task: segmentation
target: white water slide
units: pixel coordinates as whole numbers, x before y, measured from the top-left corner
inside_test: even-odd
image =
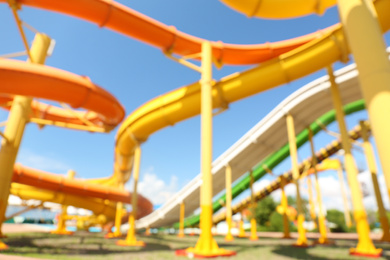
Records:
[[[279,149],[288,142],[287,132],[285,120],[286,113],[291,113],[294,118],[296,134],[300,132],[306,128],[319,117],[325,113],[333,109],[328,76],[324,76],[315,80],[293,93],[284,100],[266,116],[243,136],[212,163],[213,189],[213,195],[216,195],[225,189],[225,165],[230,164],[232,171],[232,182],[233,182],[249,171],[261,161],[273,152]],[[150,214],[136,221],[136,225],[137,229],[150,227],[151,228],[169,226],[179,221],[180,211],[180,205],[183,201],[185,205],[185,216],[191,216],[200,206],[200,199],[201,173],[191,181],[159,208]],[[343,105],[357,100],[362,99],[359,83],[357,77],[358,73],[356,69],[356,65],[352,64],[334,72],[341,93]]]

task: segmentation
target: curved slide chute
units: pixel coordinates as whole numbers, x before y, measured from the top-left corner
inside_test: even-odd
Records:
[[[42,0],[24,1],[22,0],[17,3],[40,8],[61,12],[87,20],[109,28],[113,30],[138,39],[162,49],[168,52],[173,52],[182,55],[191,54],[199,52],[201,43],[204,40],[183,33],[176,30],[172,27],[160,23],[139,13],[134,11],[127,7],[111,1],[91,0],[80,3],[75,1],[57,2]],[[213,43],[214,49],[214,55],[219,62],[231,64],[248,64],[257,63],[277,56],[285,52],[295,48],[322,34],[324,32],[320,32],[281,42],[256,45],[239,45],[225,44],[221,42]],[[82,124],[79,119],[81,117],[87,117],[88,121],[95,123],[96,120],[101,120],[101,114],[97,116],[91,113],[85,113],[72,118],[69,113],[65,113],[60,109],[36,102],[33,102],[33,108],[34,114],[39,118],[62,122]],[[5,95],[6,101],[1,103],[9,103],[11,94],[29,95],[58,100],[54,97],[44,95],[52,92],[40,91],[39,95],[28,93],[24,90],[16,93],[4,91]],[[117,178],[105,179],[89,180],[88,182],[115,186],[117,183]],[[112,119],[106,115],[103,119],[106,127],[117,124],[117,119],[122,117],[116,114],[117,118]],[[124,164],[131,165],[133,159],[128,156],[122,158],[116,156],[116,159]],[[118,168],[123,172],[128,173],[124,180],[128,180],[130,167]],[[82,104],[85,106],[86,100],[74,103],[73,99],[72,107],[76,107]],[[28,74],[28,71],[23,71],[23,75]],[[88,85],[87,78],[83,84]],[[103,109],[103,111],[112,111],[112,106],[110,110]],[[3,70],[5,73],[8,63]],[[11,61],[10,67],[14,66]],[[107,118],[111,119],[107,123]],[[17,72],[20,68],[14,70]],[[8,78],[10,82],[13,79]],[[34,68],[33,64],[30,69]],[[119,155],[123,154],[122,150]],[[62,102],[67,100],[59,100]]]
[[[296,138],[297,147],[302,146],[308,139],[307,126],[311,128],[314,134],[322,130],[322,127],[329,124],[335,120],[335,111],[325,112],[332,109],[333,105],[329,91],[330,84],[326,75],[310,83],[293,93],[283,101],[257,124],[213,162],[212,166],[213,182],[213,194],[215,195],[225,190],[225,168],[227,164],[231,165],[233,182],[251,170],[255,181],[267,174],[267,169],[272,169],[289,156],[289,149],[285,119],[285,112],[290,112],[295,117],[295,129],[299,133]],[[187,216],[193,213],[199,206],[201,175],[198,175],[179,192],[161,207],[148,216],[138,221],[137,226],[141,227],[168,226],[178,220],[180,209],[180,203],[184,201]],[[350,104],[343,107],[346,115],[362,110],[365,108],[358,85],[357,74],[354,63],[335,72],[343,101]],[[231,188],[233,198],[249,188],[250,179],[247,175]],[[214,200],[212,207],[214,212],[221,208],[221,202],[225,201],[224,194]],[[185,223],[196,224],[200,216],[194,216]]]
[[[113,219],[115,215],[116,206],[115,202],[119,201],[127,204],[131,204],[131,200],[132,194],[125,190],[121,190],[103,185],[88,183],[84,181],[72,179],[42,171],[16,164],[13,173],[11,193],[22,198],[33,199],[38,199],[44,201],[48,201],[88,209],[92,211],[97,215],[104,213],[109,219]],[[147,199],[139,194],[137,202],[139,209],[137,212],[139,218],[145,216],[153,211],[153,204]]]
[[[114,31],[139,40],[158,48],[168,53],[173,53],[184,56],[189,55],[196,54],[201,52],[201,43],[206,40],[179,31],[173,26],[168,26],[114,1],[100,0],[86,0],[82,1],[74,0],[61,1],[43,0],[19,0],[18,4],[49,10],[58,12],[89,21],[101,27],[105,27]],[[219,42],[212,42],[213,54],[218,63],[237,65],[257,64],[280,55],[306,43],[320,36],[324,33],[333,28],[328,29],[293,39],[272,43],[248,45],[230,44]],[[0,0],[0,2],[7,2],[4,0]]]
[[[321,15],[329,8],[335,5],[338,2],[335,0],[219,0],[224,3],[233,9],[242,13],[250,17],[268,18],[273,19],[294,18],[303,16],[308,15],[314,13]]]
[[[124,109],[115,97],[100,87],[93,83],[89,78],[80,76],[61,70],[46,66],[19,61],[11,60],[0,60],[0,79],[2,83],[0,86],[0,94],[9,96],[16,95],[31,96],[70,104],[74,108],[83,108],[94,112],[95,122],[105,128],[112,129],[123,120],[125,114]],[[56,109],[38,102],[34,102],[33,106],[35,113],[42,116],[49,115],[45,118],[56,119],[63,121],[70,121],[75,123],[83,124],[73,116],[69,118],[58,108]]]
[[[254,201],[256,202],[264,198],[274,191],[282,187],[281,177],[285,179],[287,185],[293,181],[293,175],[292,170],[290,170],[277,177],[270,184],[254,193]],[[316,158],[318,163],[322,162],[329,157],[337,153],[342,147],[341,140],[335,140],[322,149],[316,153]],[[249,207],[251,203],[251,196],[245,198],[239,203],[232,207],[232,213],[236,214]],[[312,162],[312,157],[309,157],[301,162],[298,166],[300,176],[304,175],[308,167],[313,167]],[[361,137],[361,129],[360,124],[353,129],[349,132],[349,136],[352,140],[356,140]],[[216,224],[226,219],[226,213],[224,211],[214,216],[213,217],[213,223]],[[189,227],[199,223],[194,221],[196,219],[192,217],[192,221],[187,220],[186,223]],[[306,174],[313,174],[313,168],[311,168]],[[366,124],[369,127],[368,121]]]
[[[215,108],[222,106],[221,97],[228,103],[236,101],[299,78],[316,71],[338,60],[347,61],[348,51],[341,26],[336,25],[310,42],[297,48],[290,43],[288,48],[281,48],[281,52],[296,48],[288,53],[280,55],[277,59],[268,61],[257,67],[242,73],[237,73],[223,79],[215,84],[213,96]],[[115,172],[113,176],[126,180],[130,177],[134,150],[136,143],[144,141],[153,133],[167,126],[199,114],[200,110],[200,86],[198,82],[171,92],[153,100],[138,109],[128,117],[118,132],[115,151]],[[140,14],[132,16],[125,12],[126,8],[114,2],[93,0],[85,1],[64,1],[60,2],[44,0],[22,0],[18,3],[66,13],[73,12],[72,15],[80,17],[102,25],[110,26],[115,30],[125,33],[126,28],[133,27],[138,28],[139,33],[150,32],[149,29],[158,27],[144,24],[147,19]],[[387,31],[390,27],[390,19],[386,13],[390,6],[390,0],[377,0],[375,4],[383,31]],[[187,50],[182,53],[175,49],[180,46],[177,35],[172,27],[167,27],[168,31],[164,34],[170,35],[170,43],[162,47],[167,51],[173,51],[183,55],[187,54]],[[223,57],[223,62],[227,63],[225,50],[222,55],[214,53],[216,59]],[[142,41],[153,44],[146,39],[131,35]],[[89,8],[91,3],[97,4],[93,10]],[[137,23],[142,23],[145,28],[137,27]],[[128,18],[132,22],[132,26],[128,26]],[[155,33],[156,37],[160,37],[159,33]],[[69,7],[71,11],[65,11]],[[190,50],[188,54],[194,54]],[[250,57],[255,57],[251,53]]]
[[[275,167],[290,155],[289,146],[287,143],[282,148],[268,156],[267,158],[262,161],[253,169],[252,173],[255,180],[258,180],[267,174],[267,170]],[[335,120],[335,111],[330,111],[319,118],[313,123],[310,126],[314,134],[318,133],[322,128]],[[341,148],[341,144],[339,140],[335,140],[324,149],[322,149],[316,154],[318,162],[319,162],[336,153]],[[250,179],[249,175],[246,175],[237,183],[232,188],[232,198],[235,198],[243,192],[249,189],[250,185]],[[362,100],[354,101],[343,108],[346,115],[363,110],[365,106]],[[262,190],[256,193],[256,199],[259,200],[281,186],[278,179]],[[213,212],[216,212],[225,206],[226,198],[226,194],[223,194],[214,200],[213,205],[212,203]],[[308,141],[308,131],[304,130],[297,135],[297,147],[301,146]],[[193,226],[199,224],[200,216],[198,215],[194,215],[185,220],[186,227]],[[311,157],[302,162],[299,166],[299,171],[302,175],[304,168],[311,165]],[[349,132],[352,139],[356,139],[360,137],[360,128],[358,127]],[[285,174],[287,181],[291,181],[292,176],[289,172]],[[241,206],[235,208],[239,209],[244,206],[248,199],[246,199]],[[174,226],[178,226],[177,222]]]
[[[312,41],[285,54],[281,55],[277,58],[266,62],[254,68],[241,73],[236,73],[222,79],[213,86],[213,108],[223,107],[228,103],[234,102],[239,100],[292,81],[321,69],[339,60],[346,61],[348,57],[348,50],[341,25],[337,29],[324,35],[320,38]],[[118,131],[115,152],[115,175],[123,175],[125,180],[129,179],[134,150],[138,142],[145,142],[151,134],[163,128],[197,115],[200,113],[200,83],[196,82],[168,93],[152,100],[142,106],[129,115],[121,126]],[[383,30],[387,31],[390,27],[390,18],[385,11],[390,9],[390,0],[380,0],[375,2],[379,19]]]
[[[114,126],[105,125],[102,121],[102,117],[98,114],[90,110],[84,111],[72,110],[68,108],[63,108],[48,104],[35,100],[33,100],[31,106],[32,113],[31,114],[31,119],[47,120],[49,122],[55,122],[54,124],[68,128],[78,129],[73,126],[85,126],[87,121],[89,125],[93,125],[96,132],[107,132],[112,130]],[[0,95],[0,107],[10,111],[13,101],[13,96],[9,95]]]

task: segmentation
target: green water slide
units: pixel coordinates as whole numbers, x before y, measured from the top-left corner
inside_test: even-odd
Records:
[[[267,168],[272,170],[275,167],[290,155],[289,144],[286,144],[275,152],[271,154],[263,160],[253,169],[252,173],[255,181],[260,179],[267,174]],[[321,116],[314,122],[309,125],[314,135],[323,129],[323,126],[326,126],[335,121],[335,111],[331,110]],[[232,198],[236,197],[249,188],[250,184],[249,172],[244,175],[241,180],[232,187]],[[366,108],[363,100],[357,100],[359,101],[351,102],[343,107],[345,114],[349,115],[362,110]],[[296,143],[297,147],[300,147],[308,141],[309,137],[309,132],[307,128],[300,132],[296,137]],[[226,201],[226,194],[223,194],[214,200],[212,207],[214,213],[221,209]],[[185,227],[191,227],[199,225],[200,215],[194,215],[185,219],[184,223]],[[173,228],[178,228],[180,223],[175,223]]]

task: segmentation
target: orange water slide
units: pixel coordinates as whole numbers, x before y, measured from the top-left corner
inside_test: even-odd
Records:
[[[19,4],[58,12],[83,19],[93,23],[101,27],[105,27],[156,47],[166,52],[173,53],[184,56],[193,54],[200,53],[201,49],[201,43],[206,40],[179,31],[173,26],[169,26],[157,21],[130,8],[114,1],[104,0],[85,0],[81,1],[77,0],[58,1],[48,0],[18,0]],[[296,38],[272,43],[248,45],[231,44],[220,42],[212,42],[213,52],[213,57],[220,63],[235,65],[256,64],[278,56],[286,52],[296,48],[320,36],[330,30],[335,29],[330,27],[321,31]],[[7,2],[4,0],[0,0],[0,2]]]
[[[104,125],[101,120],[101,116],[98,114],[89,110],[87,111],[82,111],[72,110],[72,111],[59,107],[34,100],[33,100],[31,105],[32,111],[31,118],[33,119],[37,118],[56,122],[56,123],[61,122],[66,126],[70,124],[75,125],[85,125],[85,120],[91,123],[95,126],[101,127],[105,131],[112,130],[113,126]],[[12,105],[13,99],[13,95],[0,95],[0,106],[5,109],[10,110]]]
[[[93,112],[76,112],[81,116],[103,127],[111,129],[123,120],[125,113],[124,109],[117,99],[105,90],[95,84],[87,77],[80,76],[58,69],[41,65],[12,60],[0,60],[0,78],[2,83],[0,86],[0,93],[2,94],[1,103],[5,103],[12,100],[12,95],[20,95],[52,100],[69,104],[74,108],[83,108]],[[70,115],[62,109],[35,101],[33,104],[33,116],[51,120],[82,124],[79,118],[74,115]]]
[[[105,204],[104,201],[117,202],[121,202],[131,204],[131,200],[132,194],[128,191],[102,185],[89,183],[85,181],[66,178],[66,177],[26,167],[19,164],[15,164],[12,182],[15,183],[32,186],[35,188],[47,190],[51,192],[59,193],[76,197],[72,201],[78,200],[75,206],[91,210],[95,212],[100,206]],[[153,205],[148,199],[139,194],[138,195],[139,218],[145,216],[153,211]],[[28,192],[28,197],[35,196],[42,196],[41,192],[45,193],[45,191],[22,188],[14,195],[19,195],[22,197]],[[114,217],[115,207],[114,205],[111,210],[112,212],[108,216]],[[52,200],[45,198],[46,201],[58,202],[54,195]],[[99,199],[97,205],[95,199]],[[13,186],[14,191],[18,189]]]

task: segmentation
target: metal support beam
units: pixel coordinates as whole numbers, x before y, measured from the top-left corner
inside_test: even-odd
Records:
[[[312,158],[312,166],[314,170],[315,178],[315,185],[317,198],[318,210],[318,224],[320,233],[320,237],[317,242],[320,244],[333,244],[333,241],[328,240],[327,237],[326,225],[325,221],[326,221],[324,214],[322,198],[319,182],[318,175],[317,165],[318,163],[317,158],[315,154],[315,151],[313,139],[313,135],[312,131],[309,126],[308,130],[309,132],[309,138],[311,150]]]
[[[377,166],[375,161],[374,152],[371,144],[368,138],[368,130],[366,125],[364,121],[360,121],[360,125],[362,130],[362,137],[364,141],[363,145],[364,147],[364,151],[366,158],[369,170],[371,174],[375,195],[377,202],[379,217],[379,219],[383,233],[381,241],[390,242],[390,238],[389,225],[388,219],[386,215],[386,211],[384,207],[382,197],[379,186],[377,175]]]
[[[290,155],[292,166],[293,177],[293,181],[295,184],[297,193],[296,197],[298,214],[297,218],[298,238],[294,246],[303,247],[307,247],[308,245],[306,236],[306,232],[303,225],[305,219],[301,199],[299,184],[300,175],[299,173],[298,164],[297,151],[295,133],[294,121],[291,114],[287,114],[286,117],[287,128],[289,143],[290,151]]]
[[[212,175],[211,171],[212,157],[212,118],[213,114],[212,93],[212,47],[210,42],[204,41],[202,44],[202,48],[201,81],[200,79],[201,87],[201,162],[202,182],[200,198],[200,206],[201,210],[200,219],[200,225],[201,233],[198,241],[195,247],[176,251],[176,255],[187,255],[189,254],[198,257],[208,257],[227,256],[234,255],[235,252],[219,248],[212,235],[212,216],[213,212],[212,207]]]
[[[390,162],[389,158],[390,154],[390,120],[387,120],[390,109],[390,64],[386,50],[386,45],[372,0],[338,0],[339,11],[342,25],[351,51],[354,57],[359,73],[358,75],[361,89],[368,113],[373,136],[376,141],[377,148],[380,161],[383,171],[387,188],[390,196]]]
[[[225,237],[225,241],[233,241],[234,239],[231,232],[232,224],[232,209],[231,205],[232,197],[231,185],[232,181],[232,177],[231,166],[227,165],[225,169],[225,175],[226,195],[226,217],[227,229],[227,233]]]
[[[341,136],[342,146],[345,152],[344,157],[345,169],[346,169],[348,181],[351,193],[354,217],[356,224],[357,231],[359,238],[358,247],[350,249],[350,254],[363,255],[380,255],[382,251],[381,249],[376,249],[369,235],[370,230],[368,224],[366,212],[363,203],[363,198],[359,182],[357,177],[358,173],[355,161],[351,151],[351,144],[348,136],[347,129],[344,117],[345,117],[342,105],[340,93],[334,77],[332,67],[328,67],[329,80],[331,84],[331,93],[336,113],[336,118],[339,125]]]
[[[143,241],[139,241],[136,239],[135,232],[135,221],[137,214],[137,190],[139,175],[140,164],[141,158],[141,149],[140,144],[137,144],[134,154],[134,165],[133,172],[134,186],[132,196],[132,211],[129,217],[128,225],[129,227],[127,235],[125,240],[120,240],[115,244],[122,246],[142,246],[142,247],[146,245]]]
[[[254,172],[250,171],[250,182],[251,200],[251,204],[250,208],[251,212],[251,234],[249,239],[252,241],[254,241],[258,240],[257,231],[257,225],[255,215],[256,208],[256,204],[254,196],[254,188],[253,190],[254,180],[253,173]]]
[[[25,127],[29,119],[31,108],[31,104],[32,98],[21,96],[15,96],[8,118],[4,134],[7,138],[2,138],[0,152],[0,169],[1,167],[0,176],[0,226],[4,222],[6,209],[8,204],[8,199],[14,165],[16,158],[22,139]],[[44,34],[37,34],[34,39],[31,49],[31,56],[35,63],[44,64],[47,52],[50,45],[50,38]],[[6,245],[0,242],[0,250],[8,247]],[[1,226],[0,227],[0,235],[2,235]]]
[[[180,207],[180,225],[179,230],[178,237],[183,237],[185,236],[184,231],[184,226],[185,210],[185,206],[184,202],[181,202]]]
[[[288,213],[287,215],[288,207],[288,201],[287,197],[285,193],[285,189],[284,189],[287,183],[286,178],[282,175],[281,177],[280,175],[281,185],[281,204],[283,212],[283,238],[287,239],[291,238],[290,233],[289,224]]]

